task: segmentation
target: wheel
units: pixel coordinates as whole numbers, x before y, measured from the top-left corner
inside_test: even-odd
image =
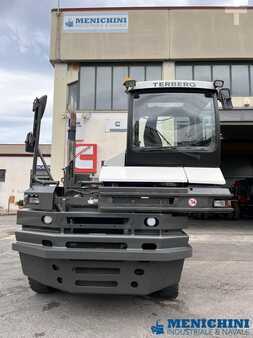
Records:
[[[179,288],[178,284],[174,285],[173,285],[158,291],[151,294],[151,296],[173,300],[177,298],[179,293]]]
[[[54,289],[50,287],[40,283],[37,281],[31,278],[28,278],[28,281],[31,289],[35,292],[41,294],[51,293],[54,292]]]

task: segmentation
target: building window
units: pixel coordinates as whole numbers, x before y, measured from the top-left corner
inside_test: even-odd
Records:
[[[86,110],[87,109],[94,109],[95,101],[95,70],[96,70],[94,66],[88,66],[84,67],[81,67],[80,72],[80,94],[79,92],[80,97],[79,104],[79,109],[81,106],[81,110],[84,106]]]
[[[253,96],[253,64],[245,63],[204,63],[206,62],[198,63],[189,63],[176,63],[176,79],[181,80],[193,80],[214,81],[215,79],[219,79],[224,80],[224,86],[230,88],[232,96]]]
[[[129,76],[134,79],[139,81],[150,80],[160,80],[162,77],[162,68],[161,64],[136,64],[132,65],[118,64],[94,64],[96,65],[87,64],[80,67],[80,81],[79,110],[106,110],[127,110],[127,96],[125,93],[125,89],[123,85],[124,79]]]
[[[77,110],[78,102],[78,90],[79,86],[78,85],[78,81],[77,81],[68,85],[68,110],[71,111],[75,111]]]
[[[193,68],[194,73],[194,78],[199,80],[202,81],[211,81],[211,67],[207,65],[195,65]]]
[[[0,169],[0,182],[5,182],[6,170],[7,169]]]
[[[232,65],[232,72],[231,70],[232,78],[232,91],[234,96],[249,96],[250,91],[249,84],[249,66],[247,65]]]

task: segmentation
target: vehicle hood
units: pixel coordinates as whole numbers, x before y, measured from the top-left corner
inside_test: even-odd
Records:
[[[142,182],[161,183],[181,183],[204,184],[223,185],[226,183],[223,175],[220,168],[194,167],[134,167],[108,166],[103,166],[101,170],[99,177],[99,182],[134,182],[138,183]]]

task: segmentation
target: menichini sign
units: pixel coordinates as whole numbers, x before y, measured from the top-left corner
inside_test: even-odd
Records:
[[[128,13],[111,13],[113,14],[108,13],[104,14],[100,13],[98,14],[64,14],[63,27],[64,32],[128,32]]]

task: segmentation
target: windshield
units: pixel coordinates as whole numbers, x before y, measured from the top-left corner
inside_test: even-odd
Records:
[[[173,149],[178,148],[194,150],[211,150],[215,144],[215,114],[213,94],[191,92],[187,93],[183,92],[171,92],[163,93],[147,93],[139,94],[135,93],[133,97],[133,142],[134,146],[140,149],[170,148]]]

